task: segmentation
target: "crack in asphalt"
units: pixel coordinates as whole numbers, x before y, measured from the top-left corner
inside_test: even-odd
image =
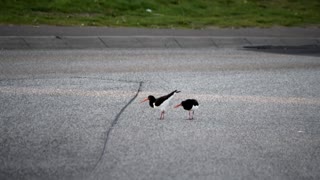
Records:
[[[97,161],[91,171],[90,175],[96,169],[98,165],[101,161],[103,156],[105,153],[108,141],[109,141],[110,135],[114,127],[117,123],[121,115],[125,110],[136,98],[141,90],[143,82],[141,81],[140,80],[138,89],[136,93],[131,99],[119,112],[116,116],[114,120],[112,122],[110,127],[109,128],[106,132],[106,137],[105,139],[103,148],[101,153]]]

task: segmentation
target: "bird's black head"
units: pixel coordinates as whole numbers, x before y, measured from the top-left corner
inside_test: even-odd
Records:
[[[156,99],[154,96],[150,95],[148,96],[149,104],[152,108],[154,105],[154,101],[155,103]]]
[[[149,101],[153,101],[153,103],[156,99],[154,96],[150,95],[149,94],[148,99]]]

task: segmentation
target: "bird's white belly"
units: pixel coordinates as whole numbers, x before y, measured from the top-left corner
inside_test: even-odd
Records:
[[[199,106],[197,104],[196,106],[192,106],[192,109],[190,110],[194,110],[198,109]]]
[[[154,104],[154,108],[160,109],[161,111],[165,111],[169,105],[170,102],[174,95],[172,96],[168,99],[158,106],[157,107],[154,102],[153,106]]]

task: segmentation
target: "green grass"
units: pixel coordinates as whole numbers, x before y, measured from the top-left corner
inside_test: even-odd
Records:
[[[37,25],[41,24],[58,25],[66,25],[107,26],[146,27],[161,28],[202,28],[214,26],[217,27],[254,27],[287,26],[320,26],[320,0],[0,0],[0,24],[28,24]],[[146,9],[151,9],[153,12],[147,12]]]

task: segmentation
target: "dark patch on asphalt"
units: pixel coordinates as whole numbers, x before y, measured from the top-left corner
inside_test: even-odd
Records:
[[[272,53],[283,54],[302,55],[320,56],[320,46],[315,44],[311,44],[312,45],[289,46],[280,46],[268,45],[250,46],[243,46],[244,49],[259,52],[263,52]]]

